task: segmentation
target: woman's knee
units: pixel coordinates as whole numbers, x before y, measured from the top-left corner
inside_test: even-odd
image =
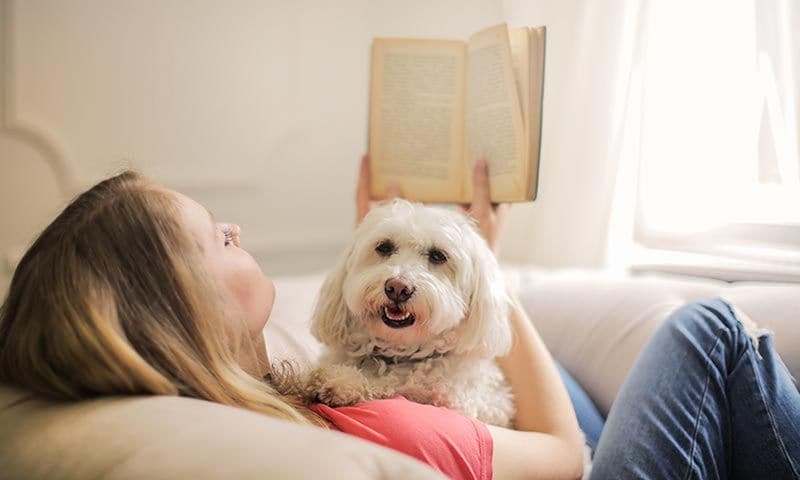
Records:
[[[720,298],[714,298],[698,301],[690,302],[681,307],[671,314],[666,321],[665,328],[695,337],[701,336],[705,334],[717,338],[724,337],[734,345],[744,339],[752,340],[757,346],[757,337],[763,334],[763,330],[757,328],[755,324],[750,319],[743,315],[729,302]]]
[[[687,303],[673,312],[670,316],[667,321],[679,325],[687,326],[696,323],[703,325],[710,325],[718,329],[723,328],[727,329],[738,328],[738,322],[731,304],[720,298],[712,298]]]

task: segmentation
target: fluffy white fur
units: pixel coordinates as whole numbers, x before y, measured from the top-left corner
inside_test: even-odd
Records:
[[[306,397],[335,406],[352,404],[371,399],[402,395],[414,401],[450,407],[491,424],[510,426],[515,412],[511,390],[493,358],[509,351],[512,335],[508,319],[509,299],[496,259],[470,219],[459,212],[396,200],[373,209],[356,230],[352,243],[322,286],[313,317],[312,334],[328,347],[317,368],[303,380]],[[386,281],[393,278],[401,279],[415,289],[410,298],[402,303],[392,302],[385,290]],[[415,317],[412,325],[394,329],[385,320],[385,307],[398,304]],[[386,251],[387,241],[394,247],[390,254],[378,251],[381,244]],[[432,251],[443,253],[446,261],[438,263],[443,258]]]

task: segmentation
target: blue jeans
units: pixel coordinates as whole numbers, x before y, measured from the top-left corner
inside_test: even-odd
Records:
[[[671,315],[649,341],[639,356],[613,404],[599,441],[591,474],[591,479],[800,479],[800,394],[774,348],[771,335],[760,336],[758,350],[728,304],[720,299],[688,304]]]
[[[585,436],[586,442],[594,453],[598,445],[604,425],[605,421],[594,403],[576,380],[556,361],[556,366],[559,372],[567,390],[574,408],[578,421],[580,427]]]

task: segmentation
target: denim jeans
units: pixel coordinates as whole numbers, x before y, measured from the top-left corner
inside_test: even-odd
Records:
[[[800,395],[787,370],[775,351],[771,334],[759,336],[757,348],[729,304],[719,298],[687,305],[673,313],[656,332],[642,351],[613,404],[599,441],[590,479],[800,479]]]
[[[586,444],[590,447],[592,454],[596,451],[605,421],[596,406],[577,381],[573,378],[569,372],[565,369],[556,361],[556,366],[566,387],[575,411],[580,428],[585,436]]]

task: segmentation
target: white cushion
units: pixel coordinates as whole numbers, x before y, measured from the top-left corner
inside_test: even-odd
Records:
[[[756,283],[729,283],[704,279],[663,275],[615,276],[601,272],[574,270],[551,272],[527,268],[508,268],[507,276],[518,291],[523,304],[552,353],[586,390],[604,415],[608,413],[612,402],[645,342],[670,313],[687,302],[720,296],[732,302],[761,326],[773,330],[777,349],[793,376],[800,379],[800,284]]]
[[[279,277],[273,279],[276,289],[275,303],[264,332],[268,352],[271,361],[291,360],[302,366],[307,365],[319,356],[322,346],[310,333],[310,320],[318,292],[325,277],[324,272],[306,275]]]
[[[277,478],[284,479],[322,478],[341,479],[375,479],[442,478],[437,473],[411,458],[344,434],[313,427],[293,424],[248,411],[197,400],[175,397],[118,397],[71,403],[64,403],[36,400],[20,391],[0,386],[0,471],[3,479],[152,479],[215,479],[220,478],[253,479]]]

